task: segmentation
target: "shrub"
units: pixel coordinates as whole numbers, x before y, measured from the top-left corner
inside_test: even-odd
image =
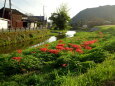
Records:
[[[4,73],[4,75],[10,75],[20,73],[26,72],[32,70],[39,70],[40,66],[41,63],[39,59],[34,57],[30,55],[29,56],[23,57],[22,56],[20,60],[14,59],[12,59],[12,57],[6,59],[2,58],[2,62],[0,64],[1,68],[0,66],[0,71]]]
[[[81,62],[86,61],[93,61],[97,63],[99,63],[103,61],[104,61],[107,56],[107,53],[109,52],[107,52],[101,48],[97,48],[90,50],[88,53],[81,56],[80,61],[83,61]]]

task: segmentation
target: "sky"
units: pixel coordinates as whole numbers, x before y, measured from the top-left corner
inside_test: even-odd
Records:
[[[69,12],[68,12],[70,17],[72,18],[73,17],[78,13],[83,10],[87,8],[98,7],[98,6],[111,5],[115,5],[115,0],[11,0],[12,2],[12,8],[15,9],[16,9],[23,13],[30,13],[36,16],[42,16],[43,14],[43,5],[44,7],[44,13],[47,18],[51,16],[51,13],[56,12],[56,11],[60,6],[62,4],[66,4],[69,10]],[[0,0],[0,7],[1,9],[4,5],[4,2],[5,0]],[[7,7],[9,7],[9,3],[8,1],[10,0],[6,0],[7,1],[6,6]]]

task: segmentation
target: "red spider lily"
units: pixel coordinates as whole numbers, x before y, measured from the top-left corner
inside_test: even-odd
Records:
[[[22,53],[22,50],[20,49],[16,51],[18,52],[16,53]]]
[[[85,46],[85,49],[90,50],[93,48],[89,46]]]
[[[74,44],[70,46],[74,47],[72,48],[80,49],[82,47],[80,45],[76,45]]]
[[[64,50],[66,49],[62,46],[56,46],[56,49],[63,50]]]
[[[62,43],[63,41],[64,40],[59,40],[58,43]]]
[[[59,44],[56,46],[65,46],[65,44]]]
[[[97,42],[99,40],[92,40],[93,43]]]
[[[66,64],[61,64],[62,67],[66,67],[68,65]]]
[[[47,51],[54,54],[58,54],[59,52],[60,51],[55,49],[51,49]]]
[[[86,45],[89,45],[94,43],[98,41],[96,40],[92,40],[90,41],[86,41],[82,44]]]
[[[80,49],[76,49],[76,52],[81,53],[82,53],[84,52]]]
[[[46,48],[40,48],[41,51],[45,52],[49,49]]]
[[[13,60],[17,60],[18,62],[23,58],[21,57],[12,57]]]
[[[72,51],[74,49],[72,48],[66,47],[65,50]]]

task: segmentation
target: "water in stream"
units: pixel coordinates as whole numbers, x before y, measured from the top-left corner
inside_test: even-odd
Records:
[[[76,32],[74,31],[66,31],[68,32],[64,35],[53,36],[45,37],[40,39],[36,39],[24,42],[13,44],[5,46],[1,46],[0,49],[0,54],[3,54],[10,53],[16,50],[21,49],[25,49],[30,47],[34,47],[42,45],[46,43],[48,43],[61,39],[65,37],[73,37]]]

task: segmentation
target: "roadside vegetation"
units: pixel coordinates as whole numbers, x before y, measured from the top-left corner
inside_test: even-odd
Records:
[[[114,86],[115,84],[115,67],[114,69],[115,63],[115,32],[115,26],[98,26],[99,30],[94,32],[80,32],[76,33],[74,37],[69,38],[65,38],[54,42],[45,44],[37,47],[24,50],[18,50],[12,53],[8,54],[1,54],[0,57],[0,86]]]
[[[38,39],[49,35],[49,30],[44,29],[42,30],[29,31],[25,31],[19,32],[21,31],[17,32],[1,32],[0,35],[0,46],[3,46],[16,43],[27,41],[27,40]]]

